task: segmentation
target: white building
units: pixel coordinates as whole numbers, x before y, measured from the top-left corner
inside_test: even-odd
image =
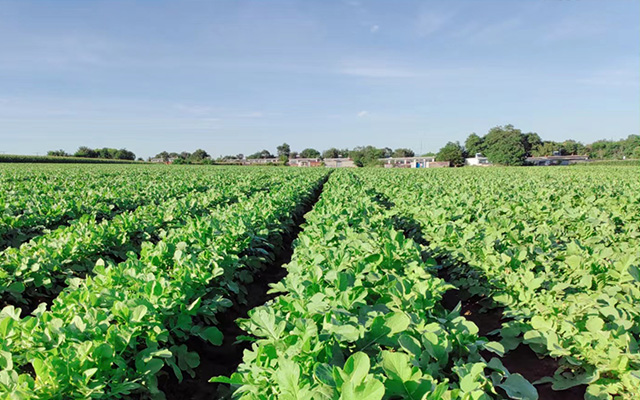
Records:
[[[380,159],[378,160],[384,163],[385,168],[426,168],[430,162],[434,162],[434,157],[389,157]]]
[[[335,168],[346,168],[344,167],[351,168],[356,167],[355,163],[354,162],[351,158],[325,158],[324,161],[326,167]]]
[[[476,153],[475,157],[471,158],[466,158],[465,161],[465,165],[470,166],[488,166],[492,165],[489,161],[487,157],[483,157],[481,153]]]

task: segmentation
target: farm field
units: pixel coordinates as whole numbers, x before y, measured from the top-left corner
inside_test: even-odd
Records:
[[[88,165],[0,164],[0,399],[150,399],[446,399],[639,399],[640,390],[640,171],[635,167],[610,166],[541,168],[473,168],[426,170],[126,165]]]

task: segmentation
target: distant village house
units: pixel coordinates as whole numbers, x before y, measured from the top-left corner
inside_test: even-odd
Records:
[[[356,167],[355,163],[354,162],[351,158],[325,158],[324,161],[325,166],[331,168],[346,168],[344,167],[351,168]]]
[[[476,153],[475,157],[465,159],[465,165],[470,166],[490,166],[492,165],[489,161],[487,157],[483,157],[481,153]]]
[[[441,162],[436,162],[434,157],[391,157],[387,158],[382,158],[378,160],[383,162],[385,168],[434,168],[449,167],[450,165],[449,161]]]
[[[588,156],[572,155],[567,155],[563,156],[559,155],[552,155],[554,156],[533,157],[529,157],[525,159],[526,163],[535,166],[549,166],[568,165],[580,163],[588,162],[589,160]]]

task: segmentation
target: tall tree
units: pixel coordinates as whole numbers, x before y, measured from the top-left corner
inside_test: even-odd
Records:
[[[338,149],[334,147],[331,148],[326,150],[322,153],[322,157],[326,159],[327,158],[338,158],[340,153]]]
[[[301,158],[318,158],[320,157],[320,153],[318,150],[311,148],[307,148],[303,150],[299,154]]]
[[[415,155],[414,151],[406,148],[398,148],[393,151],[392,156],[395,157],[414,157]]]
[[[523,141],[523,136],[522,132],[511,125],[493,127],[484,138],[484,142],[486,147],[485,151],[485,155],[493,164],[508,165],[523,165],[526,155],[526,150]]]
[[[523,140],[523,144],[525,148],[525,151],[527,156],[531,156],[532,154],[533,149],[534,149],[541,144],[542,144],[542,140],[541,139],[537,133],[533,133],[529,132],[531,133],[525,133],[522,138]]]
[[[393,151],[392,149],[388,147],[385,147],[379,150],[381,150],[381,158],[388,158],[392,156],[393,155]]]
[[[482,138],[475,133],[471,133],[467,138],[464,146],[469,156],[472,157],[479,153],[482,154],[484,151],[484,142]]]
[[[116,151],[114,158],[120,160],[135,160],[135,158],[136,158],[134,153],[126,149],[123,148]]]
[[[464,150],[462,146],[457,142],[449,142],[443,147],[442,147],[436,155],[436,161],[449,161],[454,166],[460,166],[464,165],[465,157]]]
[[[78,150],[74,153],[74,157],[93,158],[97,158],[97,152],[94,150],[90,148],[85,146],[82,146],[78,148]]]
[[[62,157],[68,156],[70,155],[63,150],[61,148],[60,150],[56,150],[48,151],[47,155],[49,156]]]
[[[189,158],[190,161],[195,162],[201,162],[206,159],[210,159],[210,155],[204,150],[202,149],[198,149],[192,153]]]
[[[384,149],[380,149],[370,145],[368,146],[360,146],[356,147],[349,152],[349,157],[353,159],[355,165],[359,167],[379,166],[383,163],[378,159],[383,158]]]
[[[283,143],[283,144],[277,147],[277,153],[278,157],[286,161],[288,158],[289,160],[291,150],[289,145],[287,143]]]

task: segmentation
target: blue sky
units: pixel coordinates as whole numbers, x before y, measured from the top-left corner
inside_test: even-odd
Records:
[[[160,152],[205,149],[212,155],[250,153],[286,142],[294,149],[365,146],[409,147],[418,152],[436,151],[449,140],[463,140],[472,132],[483,134],[493,126],[511,123],[524,131],[536,131],[545,140],[577,139],[586,143],[603,138],[616,139],[640,133],[640,2],[634,0],[406,1],[7,1],[0,0],[0,153],[34,154],[60,148],[73,152],[78,146],[129,148],[143,158]]]

